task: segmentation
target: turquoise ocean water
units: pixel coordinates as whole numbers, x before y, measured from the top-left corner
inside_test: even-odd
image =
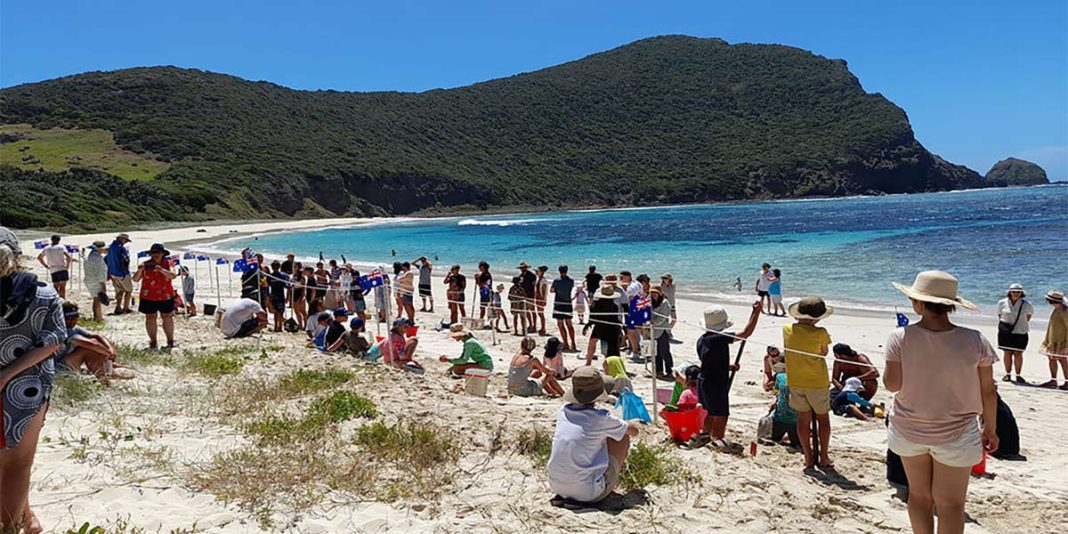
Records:
[[[902,305],[903,297],[889,285],[892,280],[909,284],[917,271],[928,269],[945,269],[961,279],[961,293],[989,312],[1010,282],[1021,282],[1033,295],[1051,288],[1068,289],[1068,184],[1039,187],[873,197],[717,204],[612,210],[440,218],[243,237],[209,244],[208,249],[235,251],[247,246],[268,256],[293,252],[305,258],[344,256],[362,267],[437,255],[439,267],[458,262],[470,274],[479,260],[487,260],[499,280],[513,275],[520,259],[534,265],[569,265],[573,276],[580,277],[592,263],[602,272],[625,270],[657,277],[664,272],[673,273],[681,293],[751,301],[751,290],[760,264],[765,261],[782,270],[785,300],[816,293],[840,304],[874,308]],[[744,286],[741,294],[732,285],[739,275]]]

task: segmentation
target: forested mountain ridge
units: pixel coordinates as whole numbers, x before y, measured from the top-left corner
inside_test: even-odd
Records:
[[[824,195],[931,191],[980,186],[983,178],[971,170],[945,162],[917,143],[904,112],[879,94],[867,94],[844,63],[794,48],[775,45],[730,45],[721,40],[671,36],[646,39],[562,65],[458,88],[419,93],[304,91],[191,69],[156,67],[87,73],[0,90],[0,117],[5,124],[27,123],[37,128],[101,129],[112,132],[119,148],[153,156],[168,165],[156,177],[138,182],[176,203],[173,218],[402,214],[445,208],[546,208],[600,205],[608,206]],[[57,214],[39,183],[62,183],[72,193],[81,192],[77,173],[43,173],[19,160],[21,170],[6,165],[0,172],[5,183],[26,185],[1,208],[5,225],[54,227],[71,221],[105,225],[109,220],[154,220],[156,209],[142,217],[119,205]],[[91,216],[100,209],[111,209],[110,219]]]

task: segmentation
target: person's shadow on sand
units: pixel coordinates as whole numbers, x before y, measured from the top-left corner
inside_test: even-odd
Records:
[[[867,490],[871,487],[859,484],[843,475],[833,468],[810,468],[803,471],[806,475],[826,485],[833,485],[848,491]]]
[[[623,494],[613,492],[604,499],[596,503],[586,503],[564,498],[558,495],[549,500],[552,506],[569,510],[577,513],[606,512],[614,515],[626,510],[642,506],[650,502],[648,493],[642,489],[636,489]]]

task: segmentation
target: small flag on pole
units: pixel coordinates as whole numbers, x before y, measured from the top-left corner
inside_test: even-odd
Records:
[[[210,261],[210,259],[208,256],[204,255],[199,255],[197,256],[196,257],[196,261]]]
[[[185,252],[182,257],[182,259],[189,260],[193,260],[195,259],[195,255],[191,252]]]
[[[215,263],[217,264],[215,265],[223,265],[229,263],[225,258],[217,258]]]
[[[67,244],[69,245],[65,245],[65,247],[68,253],[76,254],[80,252],[80,247],[73,245]]]
[[[381,268],[376,268],[369,273],[361,276],[358,280],[359,287],[365,291],[375,287],[382,286],[385,281],[385,275]]]
[[[904,327],[909,325],[909,320],[907,316],[900,312],[896,312],[897,327]]]
[[[43,249],[47,247],[48,245],[48,241],[46,240],[38,240],[40,241],[35,241],[34,244],[35,249]]]
[[[145,251],[142,251],[137,253],[137,257],[138,259],[148,257],[150,256],[149,252]]]

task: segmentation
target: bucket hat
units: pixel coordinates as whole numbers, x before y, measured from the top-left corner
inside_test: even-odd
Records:
[[[571,389],[564,394],[563,398],[568,402],[582,404],[591,404],[600,401],[608,401],[610,397],[605,390],[605,382],[600,372],[592,366],[584,366],[576,370],[571,379],[572,385]]]

